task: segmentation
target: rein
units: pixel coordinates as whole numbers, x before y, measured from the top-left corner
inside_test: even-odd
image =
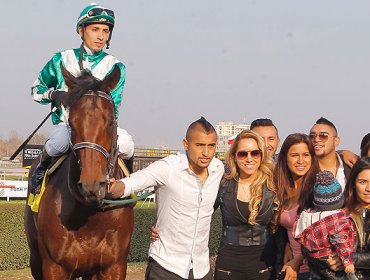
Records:
[[[103,199],[103,203],[108,204],[116,204],[123,205],[133,203],[148,197],[149,196],[155,193],[154,189],[153,191],[147,192],[146,192],[140,196],[138,196],[134,198],[129,199],[125,199],[111,200]]]

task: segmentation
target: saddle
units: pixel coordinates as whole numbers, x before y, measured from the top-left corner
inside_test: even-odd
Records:
[[[47,185],[48,179],[61,164],[67,158],[68,154],[64,154],[53,163],[45,173],[45,175],[42,182],[40,186],[39,185],[40,190],[34,194],[30,192],[28,196],[27,203],[30,207],[33,212],[37,213],[39,208],[40,202]],[[130,174],[129,170],[122,159],[118,157],[118,164],[123,173],[127,178]]]

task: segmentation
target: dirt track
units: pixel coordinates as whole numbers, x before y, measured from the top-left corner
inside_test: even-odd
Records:
[[[23,271],[5,272],[0,272],[0,280],[31,280],[33,279],[29,270],[21,270]],[[126,278],[128,280],[144,280],[145,274],[145,265],[136,265],[134,266],[129,266],[128,268],[128,272]]]

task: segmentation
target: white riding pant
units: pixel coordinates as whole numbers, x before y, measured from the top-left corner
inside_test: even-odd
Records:
[[[46,142],[44,147],[49,156],[53,157],[57,157],[62,155],[66,153],[70,148],[70,142],[71,130],[70,126],[65,123],[59,123],[55,128],[52,133],[50,137]],[[132,157],[134,153],[134,143],[131,135],[125,130],[117,127],[117,133],[118,137],[117,141],[119,152],[119,156],[124,159],[128,159]]]

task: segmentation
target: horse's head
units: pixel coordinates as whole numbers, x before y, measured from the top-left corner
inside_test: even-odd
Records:
[[[108,179],[112,174],[117,156],[117,146],[116,142],[117,134],[117,128],[115,116],[115,108],[113,100],[109,92],[115,88],[120,78],[120,69],[116,66],[111,74],[106,77],[103,81],[98,80],[89,72],[83,71],[81,77],[74,77],[62,66],[62,72],[67,86],[68,86],[70,99],[69,104],[72,104],[69,113],[69,124],[71,128],[71,139],[72,149],[78,162],[81,171],[79,180],[77,184],[77,189],[71,190],[78,199],[84,203],[100,206],[107,191]]]

